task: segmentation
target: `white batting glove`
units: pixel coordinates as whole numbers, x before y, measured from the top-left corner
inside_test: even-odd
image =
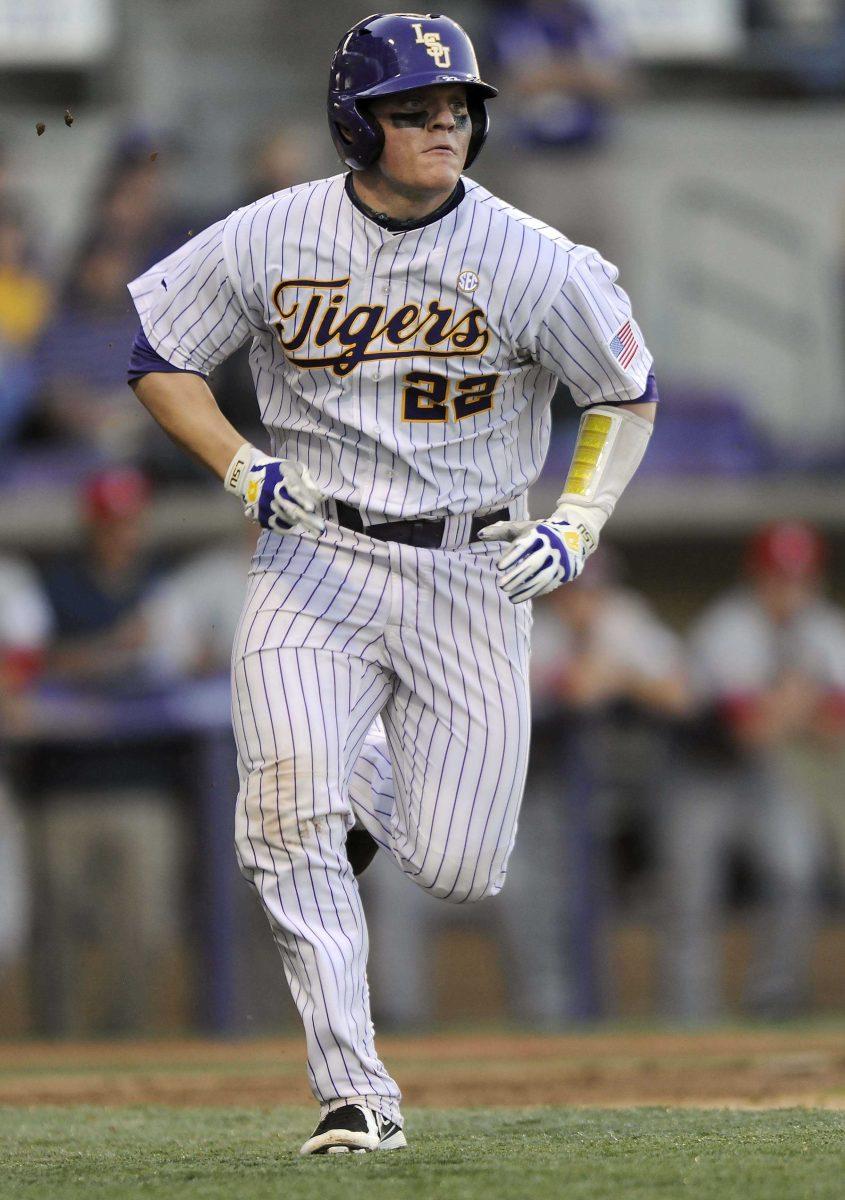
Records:
[[[224,477],[224,488],[242,499],[246,516],[273,532],[284,534],[297,529],[318,536],[325,531],[325,521],[316,511],[324,498],[305,467],[293,460],[278,459],[267,456],[248,443],[244,443],[234,457]]]
[[[577,527],[559,513],[543,521],[497,522],[479,532],[479,540],[505,540],[512,546],[497,562],[499,587],[516,604],[550,592],[562,584],[574,580],[582,571],[587,557],[595,547],[596,540],[582,523]]]

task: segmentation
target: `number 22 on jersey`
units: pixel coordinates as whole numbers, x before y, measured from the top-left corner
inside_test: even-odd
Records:
[[[449,379],[445,376],[424,371],[414,370],[405,375],[402,397],[402,418],[406,421],[446,422],[450,416],[450,405],[456,421],[492,409],[493,395],[499,377],[497,373],[469,376],[458,382],[454,393],[450,395]]]

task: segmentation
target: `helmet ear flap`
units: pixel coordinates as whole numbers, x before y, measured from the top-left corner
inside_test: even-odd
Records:
[[[385,138],[383,128],[374,115],[370,104],[365,100],[355,100],[355,108],[365,128],[367,128],[374,148],[372,156],[369,161],[368,166],[376,161],[384,148]]]
[[[469,112],[472,130],[467,156],[464,165],[465,170],[471,165],[480,151],[487,137],[489,130],[489,116],[484,98],[477,93],[474,88],[468,87],[467,107]]]
[[[333,101],[329,106],[329,119],[333,140],[338,153],[345,164],[354,170],[362,170],[374,163],[383,149],[384,135],[381,128],[352,96]]]

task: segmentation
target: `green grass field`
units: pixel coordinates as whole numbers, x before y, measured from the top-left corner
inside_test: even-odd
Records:
[[[303,1041],[298,1036],[224,1041],[195,1038],[98,1042],[0,1042],[0,1200],[332,1200],[676,1200],[845,1200],[845,1026],[837,1021],[822,1025],[717,1029],[697,1032],[621,1029],[550,1035],[501,1030],[452,1031],[382,1039],[382,1051],[404,1089],[409,1150],[370,1155],[300,1159],[296,1153],[317,1119],[305,1081]]]
[[[750,1111],[649,1108],[611,1109],[555,1108],[450,1110],[410,1109],[407,1114],[409,1150],[371,1155],[300,1159],[295,1151],[309,1132],[315,1115],[311,1108],[102,1108],[78,1107],[4,1107],[0,1112],[0,1198],[7,1200],[225,1200],[292,1197],[298,1200],[515,1200],[558,1196],[567,1200],[647,1200],[690,1196],[702,1200],[840,1200],[845,1194],[845,1112],[800,1109]]]

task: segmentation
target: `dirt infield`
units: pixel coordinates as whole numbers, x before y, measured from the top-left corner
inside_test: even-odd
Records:
[[[451,1033],[409,1038],[384,1037],[380,1042],[382,1055],[402,1085],[407,1104],[438,1107],[552,1105],[618,1106],[667,1105],[762,1107],[800,1105],[845,1109],[845,1026],[818,1030],[762,1030],[697,1033],[598,1033],[560,1036],[496,1033],[471,1035]],[[25,1043],[0,1045],[0,1105],[89,1104],[98,1105],[157,1104],[176,1106],[270,1106],[311,1101],[305,1078],[303,1042],[298,1038],[232,1042],[185,1040],[112,1043]]]

